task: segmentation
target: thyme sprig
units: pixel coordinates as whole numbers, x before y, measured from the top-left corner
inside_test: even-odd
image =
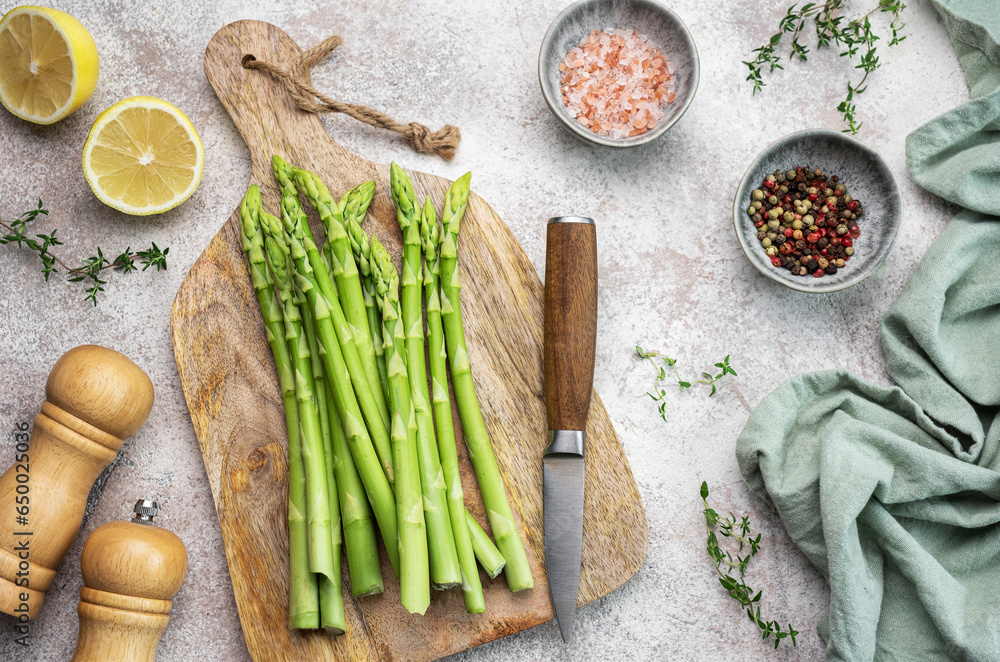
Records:
[[[49,251],[51,247],[64,244],[57,236],[57,228],[47,234],[41,233],[31,236],[27,234],[28,226],[40,216],[50,214],[39,199],[37,208],[25,212],[15,220],[8,223],[0,219],[0,227],[8,233],[0,236],[0,245],[15,244],[20,248],[28,248],[36,253],[42,264],[41,271],[47,283],[51,274],[59,272],[57,265],[66,273],[68,282],[83,282],[87,284],[85,301],[91,301],[96,307],[98,294],[104,291],[103,285],[108,282],[102,278],[102,272],[107,269],[128,273],[138,270],[137,261],[141,264],[142,272],[151,267],[162,270],[167,268],[166,258],[170,248],[161,249],[153,242],[148,250],[134,252],[128,247],[113,259],[106,257],[101,248],[97,247],[96,254],[85,258],[80,266],[72,267]]]
[[[856,105],[855,98],[866,90],[869,75],[881,66],[875,43],[881,39],[872,29],[869,17],[876,12],[891,14],[890,28],[892,37],[887,46],[895,46],[907,38],[899,34],[905,26],[901,21],[900,14],[907,6],[900,0],[878,0],[877,6],[859,18],[847,21],[842,14],[846,0],[828,0],[824,2],[810,2],[798,7],[794,4],[788,8],[778,27],[778,32],[771,36],[768,42],[752,51],[756,56],[751,60],[742,62],[750,69],[746,80],[751,81],[754,95],[765,87],[764,70],[769,74],[784,68],[780,63],[781,57],[774,52],[786,34],[791,34],[790,60],[806,61],[810,49],[798,40],[809,18],[813,19],[818,48],[836,46],[844,49],[838,55],[859,62],[854,67],[864,72],[859,83],[847,82],[847,96],[836,108],[849,128],[843,130],[855,135],[864,123],[855,120]]]
[[[653,391],[645,394],[658,404],[658,411],[662,420],[666,421],[665,413],[666,409],[666,390],[661,387],[661,381],[667,378],[667,368],[672,369],[676,378],[680,391],[690,388],[695,384],[704,384],[711,387],[709,397],[713,396],[717,390],[716,382],[728,374],[738,376],[736,372],[729,364],[729,354],[721,361],[713,365],[721,371],[716,375],[706,372],[702,372],[702,379],[692,379],[688,381],[682,379],[676,367],[676,359],[671,358],[660,352],[652,351],[646,351],[637,345],[636,350],[640,358],[648,360],[657,371]],[[658,358],[661,363],[656,363]]]
[[[797,645],[796,638],[797,632],[789,622],[787,631],[775,620],[768,621],[762,618],[759,603],[763,591],[755,592],[743,579],[749,560],[760,551],[761,534],[752,535],[748,516],[738,518],[731,512],[726,516],[722,516],[709,506],[707,499],[709,493],[707,482],[703,482],[700,491],[704,506],[703,513],[706,521],[707,535],[707,552],[713,563],[721,584],[746,612],[750,620],[762,630],[762,639],[774,636],[774,648],[778,647],[782,639],[790,637],[793,647]],[[719,536],[731,540],[737,548],[735,554],[719,546]]]

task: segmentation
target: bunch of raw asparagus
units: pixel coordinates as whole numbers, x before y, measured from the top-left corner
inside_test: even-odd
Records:
[[[295,168],[276,155],[272,165],[281,193],[280,218],[263,211],[258,187],[252,186],[241,203],[243,245],[277,369],[288,431],[290,570],[289,621],[291,628],[322,628],[338,634],[346,630],[341,580],[341,553],[346,557],[351,592],[355,597],[382,592],[383,580],[375,530],[379,530],[392,568],[400,583],[401,604],[410,612],[423,614],[430,603],[430,586],[440,590],[461,587],[468,613],[482,613],[486,607],[476,559],[492,579],[504,570],[510,591],[531,588],[533,580],[486,430],[475,391],[463,328],[456,250],[459,229],[469,195],[470,173],[457,180],[446,193],[441,226],[430,200],[419,206],[409,176],[392,163],[391,188],[404,243],[401,279],[385,247],[361,228],[376,187],[372,180],[353,188],[336,201],[316,174]],[[468,448],[496,544],[465,509],[447,379],[449,368]],[[327,231],[322,249],[314,242],[299,194],[313,206]],[[425,359],[423,310],[425,297],[430,383]]]

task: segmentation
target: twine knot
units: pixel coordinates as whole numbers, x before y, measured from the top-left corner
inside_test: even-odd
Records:
[[[324,95],[304,82],[310,68],[326,57],[344,41],[338,36],[331,36],[301,54],[287,71],[269,63],[259,60],[252,54],[245,55],[242,60],[243,68],[263,70],[282,83],[298,107],[304,111],[316,114],[327,112],[343,113],[374,127],[386,129],[401,134],[412,148],[419,153],[435,154],[446,160],[451,160],[454,156],[461,136],[459,127],[447,125],[434,132],[424,125],[417,122],[402,124],[384,113],[364,105],[341,102]]]
[[[425,126],[416,122],[412,122],[407,125],[403,135],[412,148],[417,152],[431,154],[437,154],[445,160],[451,160],[454,156],[460,137],[459,128],[452,125],[446,125],[437,131],[432,132]]]

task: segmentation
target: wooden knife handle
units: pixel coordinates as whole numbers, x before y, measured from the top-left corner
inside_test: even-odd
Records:
[[[547,229],[544,312],[544,374],[547,417],[549,430],[584,430],[591,398],[595,358],[597,297],[596,227],[591,219],[580,217],[558,217],[550,220]]]

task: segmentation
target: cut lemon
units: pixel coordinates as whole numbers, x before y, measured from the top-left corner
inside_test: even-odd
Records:
[[[0,101],[10,112],[23,119],[40,124],[51,124],[71,114],[90,98],[95,88],[99,72],[98,52],[92,36],[78,20],[64,12],[44,7],[22,6],[9,11],[0,20]]]
[[[202,142],[188,117],[173,105],[156,98],[139,96],[122,100],[98,116],[85,143],[83,155],[83,171],[96,196],[106,204],[128,214],[145,215],[160,213],[179,205],[193,193],[199,184],[203,169],[204,153]]]

